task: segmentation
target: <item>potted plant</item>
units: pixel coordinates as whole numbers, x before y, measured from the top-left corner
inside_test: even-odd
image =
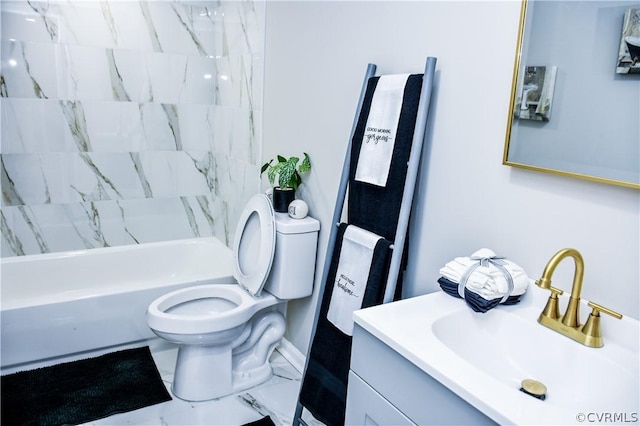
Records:
[[[302,182],[301,174],[308,173],[311,169],[311,164],[308,154],[304,152],[304,157],[301,163],[299,157],[291,157],[287,158],[280,155],[264,164],[261,169],[261,175],[267,172],[268,179],[273,188],[273,205],[275,211],[284,213],[287,212],[289,203],[295,199],[295,192]]]

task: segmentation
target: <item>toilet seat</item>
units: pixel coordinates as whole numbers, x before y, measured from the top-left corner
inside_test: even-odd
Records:
[[[160,297],[150,304],[147,311],[147,322],[152,329],[163,333],[182,334],[199,334],[216,332],[230,329],[245,323],[258,311],[279,302],[275,296],[265,293],[259,298],[255,298],[235,284],[211,284],[184,288],[170,292]],[[202,299],[221,299],[237,306],[230,306],[226,311],[210,312],[203,311],[192,314],[171,313],[179,305]]]
[[[268,293],[260,295],[270,272],[274,257],[276,235],[274,210],[270,201],[265,194],[257,194],[250,199],[243,211],[237,225],[233,250],[233,275],[238,284],[221,284],[193,286],[170,292],[152,302],[147,310],[147,323],[154,331],[175,334],[193,334],[217,332],[239,326],[248,321],[257,311],[278,303],[278,298]],[[210,304],[205,303],[204,299],[212,299]]]
[[[263,194],[256,194],[247,203],[240,217],[236,230],[233,251],[233,275],[241,286],[254,296],[259,296],[269,275],[274,258],[276,238],[275,215],[273,207],[268,197]]]

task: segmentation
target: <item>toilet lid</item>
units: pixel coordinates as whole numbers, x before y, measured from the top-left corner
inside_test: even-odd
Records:
[[[259,296],[270,272],[274,256],[276,231],[274,210],[268,197],[263,194],[257,194],[251,198],[243,210],[236,229],[233,251],[233,258],[234,276],[240,285],[254,296]]]

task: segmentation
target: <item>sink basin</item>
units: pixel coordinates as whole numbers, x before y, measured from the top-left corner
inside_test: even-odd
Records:
[[[531,285],[521,303],[513,306],[499,306],[484,314],[473,312],[463,301],[439,292],[359,311],[355,315],[356,323],[384,342],[496,422],[514,424],[637,423],[640,409],[640,359],[639,352],[640,326],[637,320],[625,317],[621,320],[605,317],[601,320],[605,344],[603,348],[589,348],[539,324],[536,320],[550,293]],[[537,399],[520,391],[523,379],[536,379],[547,387],[546,400]],[[585,303],[580,318],[583,323],[590,312]],[[567,296],[563,296],[560,303],[561,311],[566,304]]]
[[[488,315],[479,316],[468,310],[459,310],[436,320],[432,325],[432,330],[436,337],[459,357],[513,389],[520,389],[522,379],[531,378],[543,383],[547,389],[545,405],[553,405],[585,411],[619,411],[625,408],[621,395],[634,396],[638,402],[638,381],[629,379],[639,377],[638,359],[632,360],[632,352],[622,350],[614,343],[601,350],[583,346],[530,320],[525,319],[511,312],[498,309]],[[462,324],[464,328],[464,335],[459,331]]]

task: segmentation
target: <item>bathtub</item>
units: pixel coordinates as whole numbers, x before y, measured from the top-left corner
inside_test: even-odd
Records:
[[[236,282],[232,277],[232,251],[215,238],[197,238],[184,240],[16,257],[2,259],[0,268],[0,328],[1,332],[0,351],[1,368],[5,370],[13,366],[126,344],[156,337],[146,325],[145,310],[156,297],[178,288],[200,284]]]

